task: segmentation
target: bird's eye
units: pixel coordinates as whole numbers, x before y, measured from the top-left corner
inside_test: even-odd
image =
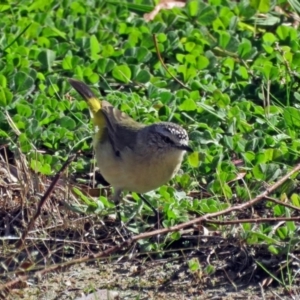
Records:
[[[172,142],[172,141],[169,137],[165,136],[162,137],[162,138],[165,143],[171,144]]]

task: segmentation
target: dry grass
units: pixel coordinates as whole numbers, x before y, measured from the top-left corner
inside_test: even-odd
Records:
[[[143,242],[129,245],[106,257],[94,259],[96,254],[128,239],[129,232],[121,230],[113,220],[94,214],[89,215],[75,211],[72,207],[82,204],[71,191],[70,178],[60,177],[45,204],[41,207],[41,211],[21,246],[16,246],[35,214],[43,196],[51,185],[52,179],[34,174],[29,170],[25,156],[19,153],[14,155],[12,160],[3,147],[0,158],[0,231],[2,248],[0,248],[1,274],[1,294],[3,298],[48,299],[73,299],[97,289],[117,290],[122,295],[121,299],[133,299],[134,297],[156,299],[217,299],[254,299],[254,294],[261,298],[271,294],[274,299],[279,299],[287,291],[278,286],[276,291],[278,296],[264,289],[274,284],[274,279],[257,267],[256,260],[264,261],[269,271],[275,274],[281,272],[280,265],[286,257],[271,258],[266,246],[247,246],[240,238],[225,236],[220,231],[210,235],[204,234],[202,227],[188,229],[183,232],[180,239],[161,250],[146,251]],[[299,283],[299,278],[294,278],[289,297],[297,294],[295,286]],[[156,244],[158,237],[154,237],[147,242]],[[165,237],[159,237],[160,242]]]

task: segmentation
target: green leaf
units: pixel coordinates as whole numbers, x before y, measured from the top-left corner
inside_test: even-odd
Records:
[[[292,194],[291,197],[292,204],[295,206],[300,207],[300,196],[297,194]]]
[[[189,16],[192,17],[198,16],[197,15],[200,8],[200,1],[194,0],[190,1],[189,1],[186,6],[187,11]]]
[[[30,166],[33,171],[37,173],[40,173],[44,175],[50,175],[52,174],[52,170],[50,165],[45,163],[43,163],[37,160],[31,159],[30,164]]]
[[[275,216],[282,216],[284,214],[285,210],[283,206],[277,204],[277,206],[276,204],[273,208],[273,211]]]
[[[278,248],[273,245],[269,245],[268,248],[269,251],[273,254],[278,255],[279,253],[279,252]]]
[[[178,240],[182,237],[181,236],[180,232],[173,232],[171,235],[171,239],[174,241]]]
[[[96,208],[97,210],[97,205],[93,200],[82,193],[78,188],[74,187],[72,188],[74,189],[72,189],[75,194],[79,196],[82,201],[83,199],[83,202],[87,205],[90,212],[93,212]]]
[[[289,0],[288,2],[297,13],[300,14],[300,4],[298,0]]]
[[[213,6],[207,5],[204,9],[203,8],[199,14],[198,19],[198,20],[201,25],[210,25],[216,18],[216,14],[214,10],[213,11]],[[202,7],[207,4],[204,4],[202,1]]]
[[[12,100],[13,96],[13,94],[8,90],[10,89],[4,88],[1,86],[0,87],[0,106],[4,107],[10,104]]]
[[[16,106],[18,114],[22,116],[25,116],[27,118],[31,116],[32,114],[32,110],[29,105],[21,104],[23,103],[18,103]]]
[[[188,156],[188,160],[189,164],[192,168],[198,168],[199,166],[199,154],[198,152],[194,152],[192,153]]]
[[[207,68],[209,66],[209,62],[210,63],[208,58],[202,55],[198,55],[197,58],[197,66],[199,70],[203,70]]]
[[[0,87],[5,88],[7,87],[7,79],[4,75],[0,74]]]
[[[104,45],[102,49],[102,53],[101,53],[104,58],[110,57],[113,56],[115,51],[112,45]]]
[[[138,62],[142,63],[143,61],[143,63],[147,62],[151,59],[152,55],[150,51],[147,48],[143,47],[138,47],[137,49],[137,53],[136,53],[138,61]]]
[[[38,59],[41,63],[43,68],[49,71],[51,71],[51,67],[52,67],[56,57],[55,52],[51,50],[48,49],[46,50],[41,51],[39,55],[38,54]]]
[[[72,70],[73,66],[72,61],[73,57],[71,56],[68,56],[64,57],[64,58],[62,62],[62,66],[64,70]]]
[[[99,57],[100,47],[99,42],[96,36],[94,35],[93,34],[90,38],[90,55],[92,60],[97,60]]]
[[[65,39],[66,37],[66,33],[61,31],[58,29],[54,27],[48,27],[44,28],[43,32],[43,36],[46,37],[51,37],[55,36],[53,37],[59,36],[61,38]]]
[[[179,107],[180,110],[183,111],[192,111],[197,110],[197,106],[194,100],[193,100],[189,98],[189,99],[184,100],[184,101]]]
[[[136,75],[135,80],[136,81],[142,83],[146,83],[150,81],[151,77],[150,73],[146,70],[142,70]]]
[[[289,228],[290,233],[294,233],[297,229],[297,226],[296,226],[294,221],[287,221],[286,223],[288,230]]]
[[[12,7],[9,5],[1,4],[0,7],[0,12],[3,12],[10,9]]]
[[[121,65],[114,67],[114,68],[112,72],[113,77],[118,80],[125,83],[129,83],[131,79],[131,72],[130,68],[126,65]]]
[[[283,226],[279,228],[276,230],[276,232],[281,239],[284,240],[288,237],[288,228],[285,226]]]
[[[21,149],[22,152],[27,153],[32,149],[31,143],[29,141],[26,135],[27,134],[21,133],[18,138],[19,140],[20,145]]]
[[[268,44],[269,45],[273,45],[277,40],[276,36],[273,33],[267,32],[263,35],[263,39],[264,43]]]
[[[265,13],[269,12],[270,8],[270,0],[250,0],[251,6],[253,7],[261,13]]]
[[[111,72],[115,66],[116,65],[114,61],[112,59],[106,58],[102,58],[98,60],[97,65],[97,69],[101,74],[105,74]]]
[[[188,263],[189,269],[191,272],[195,272],[201,269],[201,266],[198,259],[197,258],[193,258],[189,260]]]
[[[300,113],[299,109],[297,109],[293,107],[285,107],[283,115],[284,115],[285,125],[291,128],[300,128]]]
[[[278,26],[278,29],[277,27],[276,32],[278,36],[281,40],[292,39],[290,40],[297,38],[297,31],[293,28],[289,26],[281,25],[282,26]]]
[[[67,116],[64,117],[59,120],[59,123],[61,126],[70,130],[74,130],[76,127],[76,122],[71,118]]]
[[[163,91],[159,93],[159,97],[160,101],[164,104],[168,103],[173,97],[172,93],[168,91]]]
[[[34,82],[33,78],[26,73],[22,72],[18,72],[14,75],[13,79],[14,85],[14,89],[17,93],[26,94],[31,93],[31,92],[34,88]]]
[[[219,44],[221,48],[226,49],[227,46],[231,38],[231,36],[229,32],[223,31],[221,33],[220,31],[219,38]]]

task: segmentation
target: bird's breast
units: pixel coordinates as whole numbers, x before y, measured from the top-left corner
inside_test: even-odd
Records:
[[[184,151],[177,149],[173,149],[167,153],[160,151],[153,152],[149,149],[143,153],[137,153],[129,148],[124,148],[118,157],[116,156],[110,142],[107,140],[103,142],[95,144],[96,159],[100,171],[104,178],[115,188],[142,193],[143,193],[153,190],[166,183],[175,175],[180,167],[183,157]]]

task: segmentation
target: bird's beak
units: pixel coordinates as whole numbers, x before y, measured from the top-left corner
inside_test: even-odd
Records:
[[[181,144],[178,148],[182,150],[184,150],[191,153],[193,152],[193,149],[187,145],[183,145]]]
[[[186,151],[192,153],[193,151],[193,149],[191,147],[187,146],[185,148]]]

